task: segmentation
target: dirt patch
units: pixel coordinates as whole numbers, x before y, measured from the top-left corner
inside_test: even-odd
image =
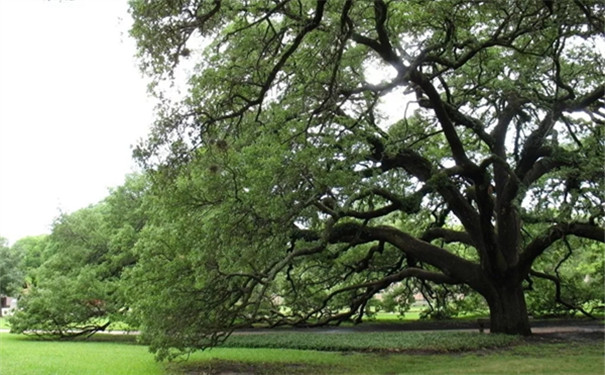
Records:
[[[556,343],[579,342],[605,342],[605,335],[603,330],[565,330],[563,331],[558,331],[538,333],[524,339],[528,342],[533,343]]]

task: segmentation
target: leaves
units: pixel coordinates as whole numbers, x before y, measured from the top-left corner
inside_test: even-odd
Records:
[[[429,282],[463,285],[480,293],[494,312],[521,305],[518,318],[491,327],[516,334],[529,332],[524,302],[507,303],[505,292],[522,297],[521,286],[537,258],[568,235],[597,239],[602,233],[602,148],[596,136],[603,121],[603,79],[594,49],[600,38],[593,15],[602,10],[600,4],[565,1],[546,6],[544,2],[471,2],[460,0],[390,2],[316,1],[255,2],[131,2],[142,65],[156,81],[177,70],[184,50],[196,67],[189,78],[187,98],[160,109],[152,135],[139,146],[137,155],[154,179],[152,220],[136,245],[139,262],[131,273],[140,315],[155,349],[164,357],[174,348],[186,351],[216,343],[223,333],[248,324],[324,324],[361,319],[374,294],[413,276],[421,289]],[[175,297],[165,307],[156,307],[171,295]],[[172,318],[177,310],[183,317],[181,323]]]
[[[126,294],[122,274],[137,261],[132,249],[140,231],[145,224],[147,214],[142,207],[147,183],[145,178],[140,176],[130,176],[122,187],[115,190],[101,203],[62,216],[55,222],[51,235],[43,239],[45,247],[36,261],[40,264],[35,268],[28,269],[27,283],[24,289],[20,290],[19,310],[11,320],[11,331],[66,337],[93,333],[106,328],[111,321],[130,321],[129,302]],[[31,249],[27,256],[35,254]],[[23,240],[17,243],[25,245]]]

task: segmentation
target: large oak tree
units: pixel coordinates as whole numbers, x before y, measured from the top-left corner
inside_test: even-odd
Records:
[[[429,283],[466,285],[484,297],[490,310],[492,332],[528,335],[530,328],[524,295],[525,279],[555,277],[531,268],[535,261],[554,244],[570,236],[603,242],[603,123],[605,118],[602,53],[603,5],[593,0],[524,1],[412,0],[407,1],[301,0],[179,0],[132,1],[131,8],[142,67],[152,78],[158,93],[174,78],[185,61],[191,75],[185,100],[163,105],[148,140],[138,147],[135,154],[151,170],[156,171],[161,205],[139,244],[138,282],[132,293],[139,293],[138,307],[154,349],[203,347],[239,325],[260,322],[279,324],[325,324],[360,318],[369,299],[387,288],[411,277]]]

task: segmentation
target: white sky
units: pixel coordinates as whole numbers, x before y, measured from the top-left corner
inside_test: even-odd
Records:
[[[71,212],[97,202],[108,195],[108,188],[121,185],[125,175],[136,169],[131,153],[131,146],[144,137],[152,120],[152,101],[147,98],[145,81],[136,66],[134,43],[126,33],[131,23],[126,0],[0,0],[0,235],[13,243],[22,237],[50,232],[52,221],[61,212]]]

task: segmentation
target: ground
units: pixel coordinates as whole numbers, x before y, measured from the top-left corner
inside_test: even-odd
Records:
[[[542,343],[553,344],[596,343],[604,341],[605,328],[602,321],[575,319],[571,320],[539,320],[532,322],[532,329],[533,335],[523,340],[530,344],[538,344]],[[188,375],[255,375],[284,373],[299,374],[312,374],[316,373],[313,368],[306,365],[290,364],[286,366],[278,364],[251,364],[220,360],[214,360],[201,366],[194,364],[187,366],[181,367],[182,373]],[[446,321],[423,321],[387,324],[383,323],[368,323],[352,327],[345,327],[306,329],[300,330],[306,332],[310,331],[327,333],[397,331],[468,330],[479,330],[479,323],[475,321],[463,321],[450,320]],[[252,334],[265,332],[263,330],[246,330],[235,334]],[[481,355],[488,355],[503,349],[481,350]],[[424,355],[431,355],[436,353],[430,352],[424,352],[415,351],[405,354]]]

